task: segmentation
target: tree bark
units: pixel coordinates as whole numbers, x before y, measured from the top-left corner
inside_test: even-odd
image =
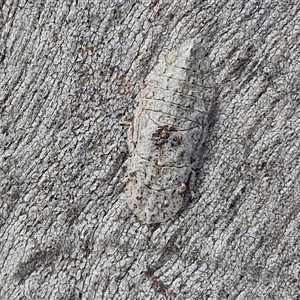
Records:
[[[300,293],[299,279],[299,228],[300,224],[299,205],[300,60],[300,1],[170,1],[44,1],[33,1],[1,1],[0,46],[0,107],[1,111],[0,178],[1,189],[0,216],[0,298],[5,300],[18,299],[287,299],[297,299]],[[210,62],[217,91],[210,127],[203,148],[203,160],[197,171],[196,198],[191,200],[186,194],[185,204],[175,218],[164,223],[153,225],[141,225],[127,206],[121,181],[126,172],[126,160],[128,156],[126,129],[119,122],[123,116],[130,121],[140,98],[140,84],[160,59],[181,43],[192,37],[200,41]]]

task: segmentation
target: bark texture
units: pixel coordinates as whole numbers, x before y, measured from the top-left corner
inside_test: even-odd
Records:
[[[300,1],[255,1],[193,1],[185,0],[123,1],[7,0],[0,2],[0,195],[0,298],[4,300],[27,299],[286,299],[298,299],[300,292],[300,206],[299,202],[300,90]],[[197,38],[203,45],[211,64],[218,93],[196,185],[196,199],[186,199],[186,203],[176,218],[164,224],[147,226],[139,224],[120,195],[124,187],[120,182],[126,171],[125,162],[128,157],[125,128],[118,123],[121,117],[132,118],[140,93],[139,84],[162,56],[188,38]]]

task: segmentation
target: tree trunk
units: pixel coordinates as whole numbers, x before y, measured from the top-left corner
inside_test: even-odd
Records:
[[[299,199],[300,65],[300,1],[179,1],[44,1],[33,1],[1,1],[0,80],[1,137],[0,154],[1,201],[0,206],[0,298],[5,300],[18,299],[262,299],[297,299],[300,293],[299,235],[300,217]],[[130,155],[127,146],[127,130],[120,123],[121,117],[132,121],[135,107],[140,103],[140,84],[158,62],[187,39],[198,39],[210,64],[216,92],[208,131],[201,151],[203,158],[196,168],[195,200],[186,192],[183,206],[172,219],[156,224],[141,224],[127,205],[122,180],[126,173],[126,161]]]

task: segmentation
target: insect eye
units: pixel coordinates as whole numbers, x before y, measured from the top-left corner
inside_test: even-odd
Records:
[[[134,178],[136,177],[136,171],[132,171],[134,172],[129,172],[128,175],[129,177]]]

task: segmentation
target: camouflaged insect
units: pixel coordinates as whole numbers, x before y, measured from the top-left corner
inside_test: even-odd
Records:
[[[208,115],[214,95],[213,88],[213,80],[210,69],[210,65],[201,48],[194,40],[188,40],[177,49],[171,52],[161,61],[154,68],[147,77],[142,87],[141,99],[134,116],[133,124],[129,127],[128,144],[131,155],[128,161],[128,174],[124,181],[126,183],[125,192],[128,205],[141,223],[149,224],[163,222],[174,216],[182,206],[184,194],[197,160],[197,154],[202,146],[208,121]]]

